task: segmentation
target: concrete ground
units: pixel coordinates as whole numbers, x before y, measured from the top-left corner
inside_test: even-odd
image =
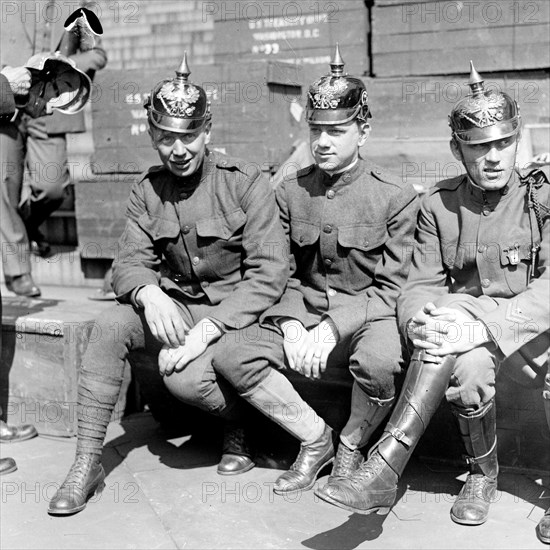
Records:
[[[281,498],[272,492],[272,485],[284,465],[292,463],[297,449],[284,438],[265,436],[257,467],[240,476],[221,477],[215,473],[220,451],[218,438],[211,434],[202,437],[166,432],[146,411],[129,415],[123,421],[110,424],[103,459],[107,475],[105,488],[101,496],[95,497],[81,513],[68,517],[51,517],[46,512],[49,500],[66,475],[74,457],[75,439],[41,436],[25,442],[0,445],[0,456],[12,456],[17,462],[19,470],[0,478],[0,548],[5,549],[171,548],[210,549],[237,548],[339,550],[378,548],[432,549],[521,549],[550,548],[536,538],[535,527],[550,503],[550,480],[547,474],[505,470],[500,474],[498,494],[487,523],[477,527],[458,526],[450,520],[449,511],[465,477],[464,471],[442,463],[427,462],[413,457],[399,485],[398,501],[388,516],[352,514],[318,500],[311,491]],[[42,288],[44,297],[86,300],[96,290],[65,287]],[[104,307],[95,301],[92,307]],[[319,482],[326,480],[327,470]]]
[[[2,549],[175,548],[208,549],[239,548],[332,549],[403,548],[520,549],[549,548],[536,539],[535,526],[550,503],[550,486],[548,478],[508,472],[501,473],[498,494],[487,523],[477,527],[458,526],[450,520],[449,509],[464,479],[463,472],[440,465],[423,463],[414,457],[400,483],[398,502],[388,516],[353,514],[319,501],[311,491],[295,496],[281,497],[272,493],[272,483],[282,470],[259,466],[241,476],[221,477],[215,472],[220,450],[206,441],[187,436],[168,437],[148,412],[130,415],[120,423],[110,423],[103,461],[107,472],[106,485],[101,497],[95,497],[81,513],[68,517],[50,517],[46,512],[48,501],[64,478],[73,460],[75,440],[39,437],[22,443],[0,445],[1,455],[16,458],[18,470],[1,478],[0,545]]]

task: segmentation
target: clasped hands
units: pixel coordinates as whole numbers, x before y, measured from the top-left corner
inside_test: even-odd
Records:
[[[337,329],[331,319],[327,318],[308,331],[301,322],[295,319],[287,318],[278,322],[284,334],[284,349],[290,368],[309,378],[320,379],[322,374],[326,369],[327,360],[329,355],[336,345],[339,337]]]
[[[443,307],[436,307],[433,303],[429,302],[411,318],[407,325],[407,336],[416,348],[424,349],[429,354],[438,357],[454,354],[464,353],[491,341],[486,325],[481,321],[472,318],[458,309]]]
[[[218,326],[212,321],[206,318],[199,321],[191,328],[184,322],[177,307],[171,298],[158,287],[154,285],[147,285],[138,292],[135,299],[137,304],[143,306],[146,320],[153,336],[163,344],[158,359],[159,371],[162,376],[167,376],[175,372],[180,372],[192,361],[204,353],[209,344],[220,337],[222,333]]]

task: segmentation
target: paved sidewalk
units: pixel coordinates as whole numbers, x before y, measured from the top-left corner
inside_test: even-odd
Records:
[[[286,498],[274,495],[270,487],[281,470],[260,466],[240,476],[221,477],[215,472],[220,449],[192,436],[169,437],[148,412],[132,414],[120,423],[110,423],[103,461],[107,472],[105,491],[79,514],[63,518],[47,516],[47,502],[67,472],[74,456],[75,440],[40,437],[21,443],[0,445],[1,456],[14,456],[19,470],[1,478],[1,549],[176,548],[196,549],[249,548],[307,548],[315,550],[335,549],[400,548],[522,549],[549,548],[536,539],[535,526],[550,503],[549,478],[506,472],[501,474],[497,501],[493,504],[489,521],[481,527],[458,526],[449,519],[449,508],[460,488],[465,473],[442,466],[430,466],[414,458],[400,483],[399,500],[388,516],[352,514],[317,500],[312,491]]]

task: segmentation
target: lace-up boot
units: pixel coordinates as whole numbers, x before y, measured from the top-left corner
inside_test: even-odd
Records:
[[[48,513],[52,515],[67,515],[77,513],[85,508],[88,500],[95,494],[100,494],[104,487],[105,473],[97,455],[89,454],[77,454],[74,462],[65,480],[51,500],[48,509]]]

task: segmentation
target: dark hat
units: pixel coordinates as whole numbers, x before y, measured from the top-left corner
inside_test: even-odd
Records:
[[[344,63],[337,43],[334,57],[330,64],[331,72],[312,83],[308,91],[306,120],[311,125],[334,125],[346,123],[355,119],[366,121],[371,115],[368,105],[368,95],[365,85],[360,79],[344,74]]]
[[[519,132],[521,125],[521,119],[518,106],[515,100],[505,93],[493,90],[485,90],[483,80],[470,61],[471,72],[468,84],[472,93],[456,103],[449,116],[449,123],[454,137],[460,142],[467,144],[477,144],[501,139],[515,135]]]
[[[211,117],[210,106],[206,93],[203,88],[189,82],[188,78],[191,73],[187,63],[187,55],[185,51],[180,68],[176,72],[176,78],[163,80],[154,87],[144,106],[147,110],[149,122],[157,128],[173,132],[184,133],[192,133],[200,130]]]

